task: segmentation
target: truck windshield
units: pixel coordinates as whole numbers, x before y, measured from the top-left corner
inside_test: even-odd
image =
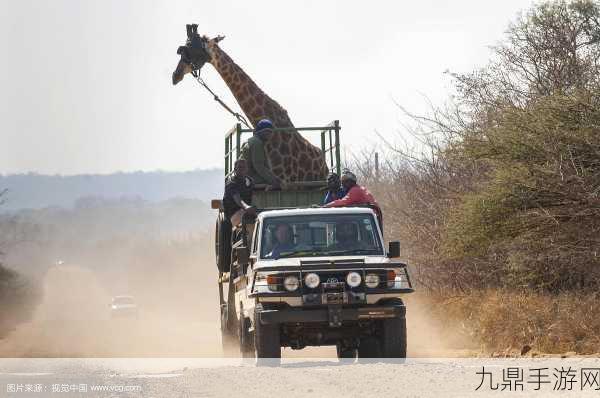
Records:
[[[292,257],[340,256],[349,255],[383,255],[383,249],[379,237],[375,220],[372,214],[333,214],[327,215],[315,214],[312,215],[273,217],[266,218],[263,224],[260,257],[266,259],[274,259]]]

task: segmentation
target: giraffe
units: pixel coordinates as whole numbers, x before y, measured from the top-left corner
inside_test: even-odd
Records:
[[[267,118],[271,120],[276,128],[293,128],[294,126],[288,115],[287,111],[260,89],[256,83],[217,44],[225,37],[220,36],[210,39],[206,36],[199,36],[197,32],[197,24],[187,25],[187,32],[188,38],[185,46],[180,46],[177,52],[181,57],[173,74],[172,79],[174,85],[180,82],[185,74],[200,70],[205,63],[210,63],[215,68],[227,85],[250,122],[254,126],[262,119]],[[303,137],[295,130],[280,132],[273,132],[265,143],[266,158],[273,173],[285,183],[297,181],[309,181],[324,180],[328,172],[326,161],[323,152]]]

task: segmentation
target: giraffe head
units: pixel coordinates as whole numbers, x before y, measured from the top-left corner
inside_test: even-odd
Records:
[[[180,54],[180,59],[175,70],[172,75],[172,81],[174,85],[181,81],[185,74],[195,71],[199,72],[206,62],[210,62],[211,58],[208,48],[211,42],[217,43],[222,40],[225,36],[218,36],[212,39],[205,36],[200,36],[197,32],[197,24],[186,25],[187,35],[186,45],[178,47],[177,54]]]

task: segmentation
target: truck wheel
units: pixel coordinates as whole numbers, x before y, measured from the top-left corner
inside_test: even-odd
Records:
[[[239,344],[240,352],[243,358],[254,358],[254,346],[253,337],[249,331],[251,323],[249,318],[244,317],[243,307],[240,304],[240,309],[241,319],[239,323],[239,329],[238,333],[239,337]]]
[[[374,337],[368,337],[366,338],[361,338],[360,343],[358,349],[358,357],[362,359],[367,358],[381,358],[381,350],[379,341]]]
[[[231,331],[228,322],[227,306],[226,304],[221,307],[221,336],[223,355],[227,357],[236,356],[237,353],[234,351],[236,343],[236,337]]]
[[[280,361],[265,361],[260,359],[274,358],[277,359],[281,358],[280,335],[279,325],[264,325],[260,323],[259,313],[263,310],[262,304],[257,304],[255,308],[255,348],[258,365],[265,365],[278,364]]]
[[[353,363],[354,361],[357,357],[357,349],[352,347],[348,347],[340,343],[336,343],[336,350],[338,359],[340,359],[340,362],[347,363]]]
[[[216,262],[219,272],[229,272],[229,267],[231,259],[231,222],[225,217],[223,212],[219,212],[215,226],[215,254]]]
[[[381,343],[384,358],[406,358],[407,343],[406,320],[403,316],[402,318],[397,318],[387,319],[383,321]]]
[[[231,278],[228,284],[227,301],[221,305],[221,330],[223,351],[226,356],[236,356],[239,352],[237,348],[238,342],[238,323],[234,308],[235,293],[234,291],[235,287]]]

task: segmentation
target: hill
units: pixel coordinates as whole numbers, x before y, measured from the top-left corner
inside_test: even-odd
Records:
[[[223,183],[223,169],[211,169],[181,172],[136,172],[101,175],[92,174],[67,176],[55,175],[45,175],[32,173],[11,175],[0,175],[0,190],[8,189],[1,211],[5,212],[28,208],[35,209],[53,206],[71,208],[80,197],[100,197],[108,199],[137,198],[147,201],[156,202],[164,201],[174,197],[197,199],[205,201],[222,195]]]

